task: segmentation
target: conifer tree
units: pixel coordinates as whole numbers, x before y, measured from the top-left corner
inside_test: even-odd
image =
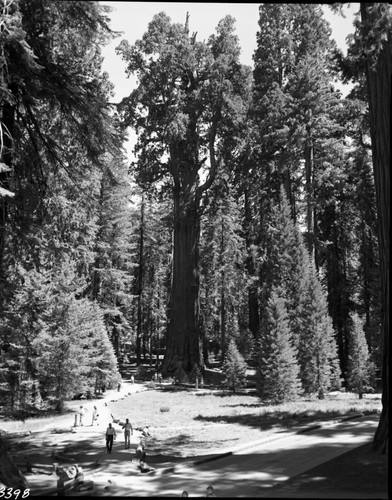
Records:
[[[348,389],[358,394],[359,398],[361,399],[364,393],[373,390],[374,374],[374,364],[371,360],[363,326],[364,326],[364,323],[357,313],[351,313],[352,327],[350,334],[347,381]]]
[[[117,365],[112,346],[108,339],[104,321],[99,307],[85,298],[75,299],[81,281],[77,276],[76,265],[72,260],[67,259],[62,262],[58,262],[55,268],[38,272],[34,269],[20,274],[23,279],[23,286],[19,286],[10,308],[10,313],[1,325],[1,340],[5,355],[1,363],[2,379],[2,403],[7,405],[11,410],[22,410],[29,406],[33,393],[39,393],[43,404],[61,411],[65,400],[77,394],[89,391],[93,393],[102,382],[108,386],[118,378]]]
[[[301,393],[301,382],[299,376],[299,367],[297,357],[297,350],[294,345],[290,329],[290,325],[284,299],[279,294],[279,288],[274,288],[271,293],[266,313],[264,319],[263,335],[260,341],[260,347],[258,355],[258,362],[256,378],[257,382],[257,388],[260,398],[277,403],[294,400],[298,398]]]
[[[327,297],[316,271],[315,266],[306,248],[301,234],[297,225],[293,222],[289,205],[283,188],[281,188],[281,204],[272,211],[270,222],[270,230],[268,243],[267,264],[269,272],[266,278],[262,292],[261,302],[267,310],[273,289],[279,287],[280,297],[284,299],[288,317],[290,330],[294,344],[298,351],[298,361],[300,368],[300,376],[303,388],[308,393],[316,392],[322,398],[328,388],[338,388],[340,384],[340,374],[336,342],[331,319],[328,313]],[[261,334],[262,338],[269,333],[265,329],[265,323],[262,322]]]
[[[88,289],[88,294],[91,299],[98,302],[104,313],[106,326],[117,356],[119,356],[120,346],[131,337],[130,313],[134,299],[132,292],[136,262],[136,210],[132,202],[133,195],[126,171],[127,167],[123,158],[110,159],[108,154],[108,164],[100,182],[100,192],[98,200],[97,230],[95,244],[95,258],[90,267],[90,276],[91,284]]]
[[[242,233],[239,215],[239,207],[234,198],[227,175],[220,175],[213,188],[213,196],[207,211],[202,220],[203,228],[201,239],[201,311],[204,329],[207,333],[209,341],[214,339],[220,344],[223,361],[227,346],[231,339],[235,339],[238,347],[240,343],[246,348],[246,339],[247,335],[245,323],[246,302],[245,297],[247,282],[244,268],[245,244]]]
[[[300,300],[300,304],[297,314],[301,317],[298,350],[298,356],[300,367],[300,375],[304,390],[307,394],[316,393],[319,398],[323,398],[328,390],[340,388],[340,368],[336,340],[331,318],[328,313],[328,308],[326,294],[323,288],[313,262],[309,258],[307,278]]]
[[[235,393],[237,389],[246,385],[246,375],[247,365],[243,357],[238,350],[234,338],[229,343],[227,349],[226,358],[222,366],[222,370],[226,377],[225,384]]]
[[[162,371],[166,373],[175,373],[178,368],[189,373],[197,363],[202,369],[204,363],[201,348],[199,269],[200,217],[202,204],[222,164],[222,144],[231,141],[233,128],[238,128],[245,118],[246,103],[250,87],[249,69],[240,65],[238,39],[234,31],[234,18],[227,16],[219,22],[216,32],[205,42],[196,42],[196,35],[190,36],[188,23],[182,25],[174,22],[162,11],[152,19],[145,34],[132,47],[124,40],[117,49],[125,61],[127,74],[138,74],[138,86],[122,103],[124,126],[135,126],[138,133],[136,174],[137,182],[144,186],[154,184],[158,181],[171,189],[173,204],[173,255],[172,278],[167,335],[167,345]],[[206,174],[205,182],[201,182],[201,172]]]

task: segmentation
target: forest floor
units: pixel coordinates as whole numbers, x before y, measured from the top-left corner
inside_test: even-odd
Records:
[[[24,422],[6,421],[0,422],[0,429],[8,433],[10,445],[10,455],[24,473],[31,464],[32,471],[25,474],[34,496],[56,487],[57,476],[53,474],[53,464],[80,464],[88,476],[108,460],[105,448],[105,430],[112,417],[121,421],[128,417],[135,429],[131,441],[131,450],[123,450],[123,437],[120,425],[114,424],[118,434],[114,447],[127,453],[128,460],[133,457],[140,435],[140,429],[147,423],[150,427],[151,437],[148,442],[148,454],[147,461],[157,469],[164,469],[180,463],[209,459],[231,450],[275,435],[279,433],[325,422],[330,422],[359,414],[379,413],[381,409],[381,398],[379,394],[369,394],[360,400],[356,395],[343,392],[332,393],[323,400],[311,399],[274,406],[262,404],[252,390],[246,390],[236,395],[222,390],[179,388],[167,384],[141,383],[132,384],[124,382],[120,392],[110,390],[99,400],[67,402],[70,413],[46,419],[29,419]],[[383,477],[384,467],[386,480],[386,460],[378,460],[367,446],[352,451],[350,460],[358,460],[358,481],[362,477],[361,464],[366,464],[366,481],[371,480],[371,464],[374,463],[376,481]],[[74,411],[83,403],[87,410],[84,427],[74,427]],[[344,472],[339,473],[330,465],[331,485],[345,478]],[[301,488],[305,498],[307,479],[298,483],[287,481],[287,488]],[[91,425],[92,408],[94,404],[98,406],[99,416],[97,427]],[[344,458],[340,458],[339,470],[344,471]]]

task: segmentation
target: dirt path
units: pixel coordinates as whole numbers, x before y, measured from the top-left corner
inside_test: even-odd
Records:
[[[66,403],[67,408],[76,411],[46,419],[28,419],[24,422],[17,422],[9,421],[1,423],[1,429],[12,435],[17,434],[11,440],[12,445],[10,453],[10,457],[20,468],[25,475],[30,487],[32,496],[39,496],[57,488],[57,476],[54,472],[54,464],[63,465],[79,464],[83,468],[86,478],[91,478],[91,474],[97,467],[101,467],[106,458],[106,449],[105,432],[109,422],[113,422],[110,409],[110,403],[122,399],[131,398],[133,394],[146,390],[148,384],[123,382],[122,386],[120,391],[108,391],[102,399],[86,401],[71,401]],[[74,427],[75,421],[75,413],[82,403],[86,410],[82,426]],[[118,437],[115,443],[115,448],[123,444],[123,435],[120,425],[113,424],[117,431]],[[97,424],[92,425],[92,415],[94,404],[97,408],[98,414]],[[136,448],[138,442],[137,430],[132,441]],[[18,436],[27,433],[22,437]]]
[[[121,451],[107,463],[105,467],[92,473],[95,485],[94,496],[118,496],[141,497],[147,496],[166,497],[180,497],[183,490],[188,490],[189,496],[200,497],[205,496],[205,491],[209,483],[213,485],[218,497],[270,497],[272,491],[279,497],[279,492],[271,489],[277,485],[282,484],[290,478],[319,464],[323,463],[371,440],[377,425],[377,416],[367,416],[359,419],[335,424],[300,435],[293,432],[287,432],[269,441],[250,448],[240,450],[220,459],[195,466],[191,464],[181,466],[167,474],[144,475],[138,472],[133,465],[120,457]]]

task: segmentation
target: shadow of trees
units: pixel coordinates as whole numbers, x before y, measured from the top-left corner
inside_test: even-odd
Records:
[[[214,423],[236,424],[266,430],[274,428],[278,426],[283,430],[291,430],[294,428],[322,422],[330,422],[337,419],[340,419],[350,414],[355,415],[355,413],[350,411],[344,414],[337,411],[307,411],[300,414],[295,414],[285,411],[278,411],[259,414],[245,413],[234,415],[221,415],[207,416],[199,415],[195,417],[195,420]],[[257,407],[257,405],[250,404],[248,405],[232,405],[243,407]]]

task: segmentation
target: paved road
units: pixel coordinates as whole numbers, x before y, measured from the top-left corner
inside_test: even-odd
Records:
[[[372,415],[353,420],[326,425],[303,434],[282,432],[281,436],[245,449],[239,449],[229,456],[194,467],[190,464],[179,467],[171,474],[142,475],[136,472],[135,463],[124,460],[105,461],[104,470],[95,472],[93,478],[97,488],[96,495],[125,496],[157,496],[180,497],[183,490],[187,490],[190,496],[204,496],[206,488],[209,484],[213,485],[218,497],[271,497],[271,487],[294,476],[310,469],[356,447],[371,441],[378,423],[378,416]],[[115,484],[105,491],[104,486],[108,485],[108,479]]]

